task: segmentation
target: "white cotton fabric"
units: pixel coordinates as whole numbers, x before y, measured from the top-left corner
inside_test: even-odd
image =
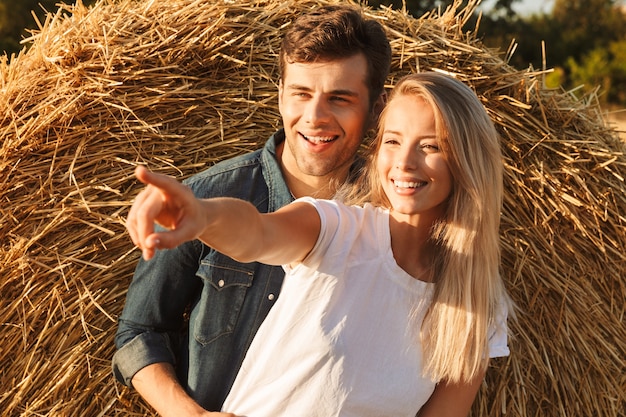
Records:
[[[279,299],[260,328],[252,343],[222,410],[246,417],[296,416],[301,417],[349,417],[414,416],[434,390],[435,382],[422,376],[422,354],[419,339],[419,329],[433,293],[433,285],[413,278],[397,265],[391,251],[388,211],[368,205],[363,208],[346,206],[336,202],[303,198],[316,207],[321,217],[322,227],[316,245],[305,261],[293,268],[285,267],[286,275]],[[492,357],[506,352],[506,328],[493,335]]]

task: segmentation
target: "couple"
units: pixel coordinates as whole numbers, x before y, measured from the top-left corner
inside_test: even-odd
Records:
[[[498,229],[502,171],[497,135],[482,106],[470,89],[448,77],[430,73],[409,76],[397,84],[381,117],[375,147],[363,172],[357,170],[354,156],[364,134],[378,114],[390,60],[389,46],[382,27],[348,6],[329,6],[297,20],[285,36],[280,55],[279,105],[285,128],[268,140],[265,149],[215,166],[188,181],[193,193],[175,181],[138,167],[137,176],[149,186],[139,195],[129,215],[128,229],[147,260],[140,261],[120,321],[113,365],[117,378],[136,388],[162,415],[289,415],[422,416],[467,415],[483,377],[489,357],[506,355],[506,297],[499,276]],[[153,235],[153,221],[176,230]],[[188,307],[190,311],[188,339],[183,318]],[[338,189],[343,202],[315,199],[333,197]],[[348,177],[350,185],[339,186]],[[204,410],[225,410],[222,414]]]

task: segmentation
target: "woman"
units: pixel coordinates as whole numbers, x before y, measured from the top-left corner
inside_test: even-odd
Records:
[[[466,416],[482,381],[490,357],[509,355],[506,340],[506,318],[509,302],[499,275],[499,219],[502,191],[502,166],[498,136],[480,101],[466,85],[436,72],[405,76],[395,87],[380,120],[377,138],[365,173],[354,187],[343,191],[343,202],[303,198],[272,214],[259,214],[251,204],[231,199],[198,200],[175,180],[137,168],[137,177],[149,186],[137,199],[130,212],[127,226],[134,242],[149,260],[156,249],[169,248],[195,237],[240,261],[285,265],[286,276],[281,295],[255,337],[222,411],[241,416]],[[154,221],[167,228],[168,232],[154,233]]]

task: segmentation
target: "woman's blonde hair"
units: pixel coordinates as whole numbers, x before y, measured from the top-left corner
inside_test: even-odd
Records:
[[[488,346],[489,328],[495,326],[496,314],[507,312],[509,303],[499,272],[500,262],[499,224],[502,199],[502,159],[497,132],[485,109],[474,92],[466,85],[451,77],[439,73],[429,72],[409,75],[399,81],[389,96],[389,102],[400,96],[413,96],[428,103],[433,108],[437,138],[452,175],[453,187],[447,206],[445,217],[433,227],[432,238],[437,248],[435,271],[435,292],[421,331],[426,373],[436,380],[444,379],[453,382],[468,381],[485,369],[489,357]],[[337,196],[350,204],[368,203],[391,208],[375,168],[388,106],[381,114],[378,132],[363,175],[351,186],[342,190]]]

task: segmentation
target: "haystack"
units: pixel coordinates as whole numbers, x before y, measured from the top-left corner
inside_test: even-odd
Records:
[[[137,163],[182,179],[225,158],[259,147],[280,122],[277,107],[277,56],[282,30],[297,16],[326,0],[145,0],[96,3],[92,8],[62,5],[33,35],[30,50],[0,64],[0,197],[0,278],[0,412],[2,416],[137,416],[153,414],[134,393],[114,382],[110,369],[116,323],[138,255],[124,231],[124,219],[132,199],[140,188],[131,175]],[[473,409],[473,416],[624,416],[626,393],[626,333],[624,323],[626,292],[626,159],[623,142],[603,123],[601,110],[592,96],[581,100],[566,92],[545,90],[541,72],[515,70],[507,65],[501,53],[487,49],[464,26],[476,5],[414,18],[401,11],[386,9],[367,11],[386,26],[395,53],[389,86],[407,72],[435,70],[455,75],[475,89],[501,133],[504,154],[506,197],[502,215],[503,275],[519,310],[519,320],[512,323],[511,357],[494,362]]]

